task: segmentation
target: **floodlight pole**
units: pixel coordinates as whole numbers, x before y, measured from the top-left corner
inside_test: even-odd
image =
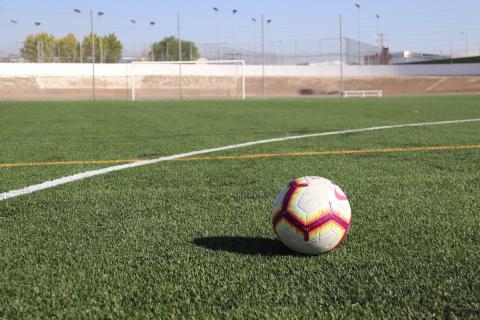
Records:
[[[79,56],[80,62],[80,64],[83,64],[83,47],[82,49],[83,43],[81,42],[77,43],[79,44],[79,50],[80,58]],[[81,14],[81,10],[79,9],[75,9],[74,7],[73,11],[77,14]]]
[[[40,63],[40,46],[39,33],[37,32],[36,38],[37,56],[37,63]],[[34,23],[38,26],[40,26],[40,22],[38,22]]]
[[[103,45],[103,41],[102,36],[99,37],[100,47],[100,63],[104,63]]]
[[[464,36],[465,36],[466,44],[466,57],[470,56],[469,55],[469,38],[467,33],[465,32],[460,33]]]
[[[214,13],[215,11],[216,29],[216,48],[217,60],[220,60],[220,55],[219,30],[219,8],[215,7],[213,7]]]
[[[256,63],[258,61],[257,58],[257,51],[256,53],[257,47],[257,43],[256,45],[257,37],[257,20],[256,18],[252,18],[252,20],[254,24],[254,31],[253,36],[254,34],[253,41],[253,54],[254,56],[253,63]]]
[[[340,35],[340,96],[343,97],[344,88],[343,69],[343,19],[341,14],[339,15]]]
[[[96,93],[95,74],[95,42],[94,31],[93,14],[93,10],[90,10],[91,26],[91,31],[92,51],[92,100],[95,101],[96,99]]]
[[[377,64],[378,66],[380,63],[380,57],[382,53],[383,49],[383,46],[381,42],[380,24],[380,15],[378,14],[376,14],[377,22],[377,37],[378,45],[380,50],[378,55]]]
[[[361,14],[361,8],[360,4],[356,3],[355,5],[358,9],[358,47],[358,61],[359,65],[362,65],[361,52]]]
[[[40,46],[38,34],[37,33],[36,39],[37,37],[37,63],[40,63]]]
[[[180,28],[180,15],[181,14],[177,13],[177,19],[178,39],[178,44],[179,50],[178,50],[179,70],[179,98],[182,99],[183,99],[183,90],[182,67],[182,46]]]
[[[261,55],[262,65],[262,97],[265,98],[265,46],[264,23],[264,16],[262,12],[261,17],[261,26],[262,36],[261,34],[262,40],[262,51]]]
[[[233,9],[232,12],[232,59],[234,60],[236,59],[235,52],[236,41],[235,36],[235,16],[237,12],[237,9]]]
[[[83,50],[82,46],[83,48],[83,43],[81,42],[79,42],[80,58],[80,63],[83,64]]]

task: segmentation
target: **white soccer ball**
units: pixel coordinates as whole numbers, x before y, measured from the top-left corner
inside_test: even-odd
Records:
[[[290,182],[288,186],[279,193],[274,206],[272,218],[274,230],[278,237],[286,246],[295,251],[305,254],[316,255],[331,251],[337,247],[347,235],[351,222],[351,210],[349,202],[342,190],[330,180],[319,177],[303,177]]]

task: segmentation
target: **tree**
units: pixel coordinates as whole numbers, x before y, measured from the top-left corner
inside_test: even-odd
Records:
[[[56,40],[54,36],[46,33],[41,33],[39,34],[32,34],[28,35],[24,42],[24,46],[21,50],[22,57],[29,62],[51,62],[55,61]]]
[[[92,59],[92,39],[91,35],[87,35],[89,36],[85,36],[83,42],[82,46],[83,50],[83,60],[86,61],[91,61]],[[100,62],[100,57],[101,53],[100,46],[100,37],[96,34],[94,34],[95,48],[95,60],[97,63]]]
[[[168,37],[165,37],[162,41],[156,42],[152,45],[153,55],[155,61],[175,61],[179,60],[179,42],[177,38],[172,36]],[[199,54],[198,47],[193,42],[189,41],[181,40],[182,50],[182,61],[198,60]],[[152,51],[150,51],[151,56]]]
[[[117,63],[121,60],[123,48],[122,44],[114,33],[111,33],[106,36],[103,37],[103,39],[104,61],[107,63]]]
[[[103,61],[107,63],[116,63],[120,61],[122,55],[123,47],[122,43],[118,39],[114,33],[101,37],[95,34],[94,36],[95,46],[95,61],[99,63],[102,61],[102,52],[103,54]],[[91,60],[92,56],[92,37],[87,35],[84,39],[82,49],[83,47],[83,52],[84,60]]]
[[[79,57],[79,45],[76,38],[74,34],[69,34],[62,38],[57,41],[57,49],[60,62],[77,62]]]

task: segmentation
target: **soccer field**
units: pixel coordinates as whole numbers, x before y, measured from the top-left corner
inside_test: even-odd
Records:
[[[480,121],[472,122],[389,128],[272,142],[126,169],[0,201],[0,318],[261,318],[371,318],[480,318]],[[480,118],[480,96],[351,99],[236,101],[93,102],[0,102],[0,194],[79,173],[171,155],[274,138],[386,126]],[[333,252],[318,256],[304,256],[289,251],[274,237],[270,215],[277,193],[292,179],[308,175],[325,177],[335,181],[346,192],[352,207],[352,227],[344,243]]]

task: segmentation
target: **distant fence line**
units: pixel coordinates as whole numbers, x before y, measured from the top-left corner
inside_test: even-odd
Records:
[[[215,43],[196,43],[201,57],[210,60],[244,60],[247,64],[254,65],[262,64],[262,56],[265,63],[271,65],[281,65],[300,64],[319,63],[332,64],[342,60],[347,64],[356,65],[362,64],[373,65],[379,64],[378,60],[373,57],[381,52],[380,46],[357,41],[346,37],[340,42],[339,37],[305,40],[265,41],[263,54],[261,42]],[[23,62],[20,51],[23,46],[23,42],[10,43],[11,52],[0,52],[0,58],[5,62]],[[124,50],[123,56],[128,56],[143,60],[151,60],[150,49],[152,44],[144,44],[140,50]],[[51,50],[47,58],[44,53],[40,54],[49,61],[59,61],[59,51]],[[175,55],[163,56],[164,60],[179,60]],[[343,53],[340,57],[340,43],[342,43]],[[83,63],[88,63],[86,57]],[[126,43],[124,47],[131,47]],[[185,51],[188,52],[188,46]]]

